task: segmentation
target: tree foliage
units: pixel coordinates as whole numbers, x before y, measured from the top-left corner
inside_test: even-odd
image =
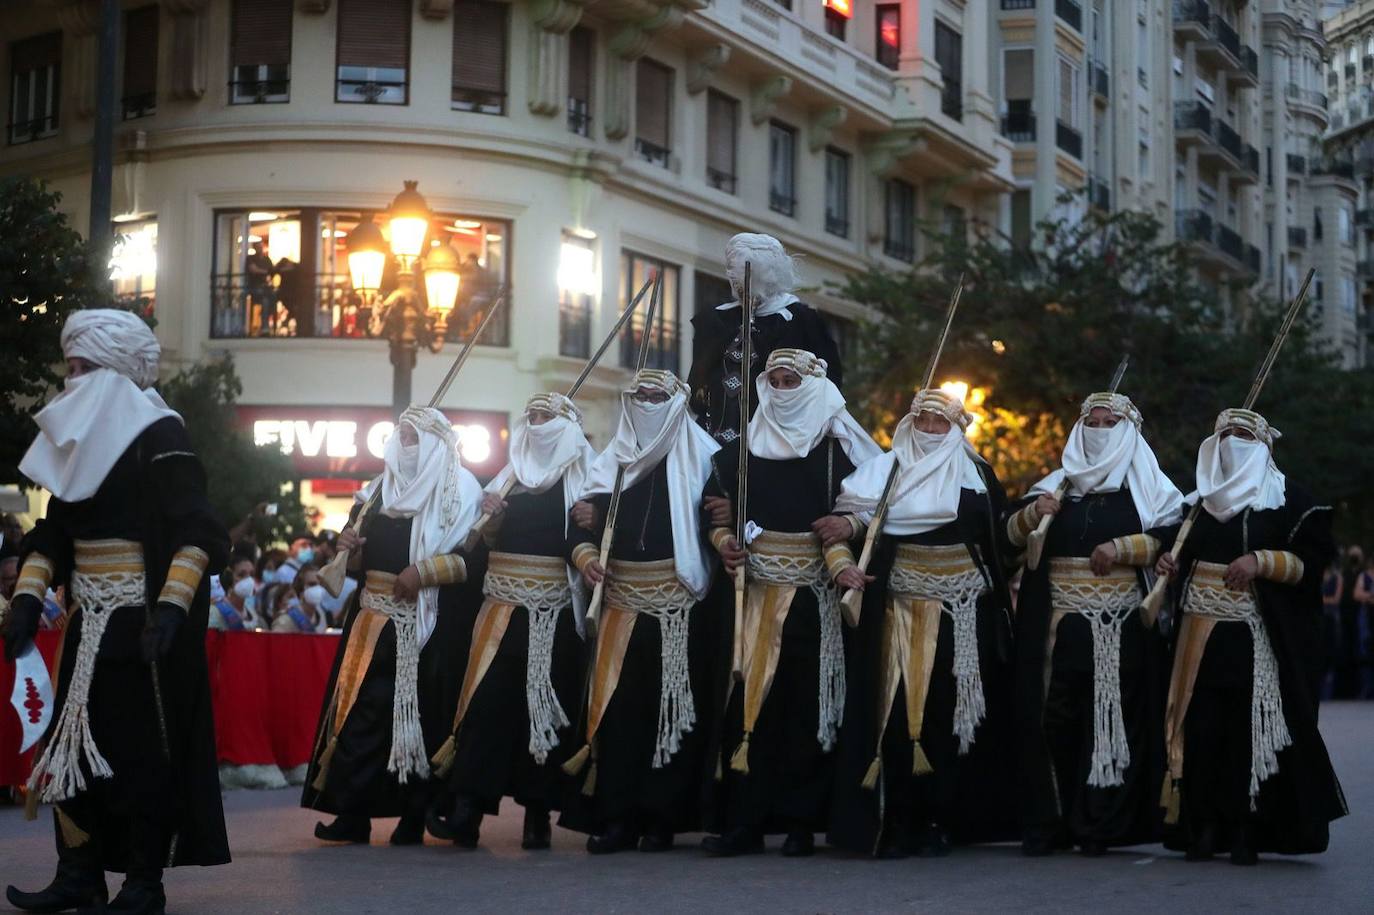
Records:
[[[17,465],[37,432],[33,418],[55,386],[62,359],[60,333],[67,314],[76,309],[112,305],[110,289],[97,268],[103,261],[57,208],[61,195],[48,190],[46,185],[26,178],[0,177],[0,310],[0,426],[0,483],[21,482]]]
[[[931,235],[928,255],[908,273],[875,270],[854,276],[841,291],[871,308],[875,317],[861,328],[862,363],[855,372],[857,412],[870,429],[890,429],[920,385],[953,289],[961,274],[966,279],[963,299],[935,381],[962,380],[981,391],[980,422],[974,439],[1012,492],[1021,492],[1058,463],[1064,437],[1085,394],[1105,389],[1122,355],[1132,356],[1123,387],[1145,414],[1144,431],[1166,471],[1185,492],[1191,491],[1198,443],[1209,434],[1219,409],[1240,405],[1287,305],[1202,281],[1191,249],[1168,239],[1161,224],[1148,213],[1091,214],[1078,218],[1049,218],[1036,226],[1036,242],[1028,251],[987,230],[965,237]],[[1374,426],[1365,421],[1374,405],[1374,372],[1344,372],[1313,336],[1310,305],[1293,331],[1256,406],[1286,435],[1275,452],[1281,468],[1324,500],[1334,500],[1341,509],[1340,524],[1345,537],[1374,541]]]

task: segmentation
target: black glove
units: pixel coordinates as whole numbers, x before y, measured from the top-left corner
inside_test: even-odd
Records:
[[[168,654],[178,631],[185,619],[186,614],[182,609],[171,603],[158,602],[141,638],[141,651],[144,662],[150,664],[162,659]]]
[[[43,609],[43,601],[31,594],[26,593],[15,596],[7,611],[4,630],[5,656],[6,660],[12,663],[27,647],[38,631]]]

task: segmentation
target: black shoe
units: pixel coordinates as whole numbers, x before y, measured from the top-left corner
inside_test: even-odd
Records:
[[[877,858],[885,860],[897,860],[907,858],[910,853],[910,839],[907,831],[904,827],[897,825],[891,825],[884,831],[882,839],[876,853]]]
[[[317,822],[314,831],[315,837],[321,841],[341,843],[366,844],[370,843],[370,818],[347,815],[340,815],[331,823]]]
[[[483,818],[483,813],[475,801],[471,798],[459,795],[455,800],[453,809],[447,820],[448,829],[452,836],[451,840],[455,846],[469,850],[477,848],[480,838],[480,828]]]
[[[729,857],[762,852],[764,848],[763,838],[760,831],[746,827],[737,827],[722,835],[707,835],[702,842],[702,848],[707,854],[717,857]]]
[[[551,831],[549,810],[543,808],[533,807],[526,807],[525,812],[521,847],[525,850],[548,850],[551,846]]]
[[[1215,855],[1215,828],[1211,826],[1205,826],[1198,830],[1189,844],[1185,854],[1185,860],[1191,862],[1210,861]]]
[[[389,842],[392,846],[405,846],[422,845],[424,841],[425,819],[417,814],[411,814],[400,818],[390,837]]]
[[[1102,857],[1107,853],[1107,844],[1099,840],[1085,840],[1080,846],[1080,852],[1082,856],[1091,858]]]
[[[1051,856],[1056,848],[1053,836],[1042,832],[1029,832],[1024,835],[1021,846],[1022,856],[1033,857],[1044,857]]]
[[[658,853],[672,850],[674,843],[674,834],[671,829],[655,826],[647,830],[640,838],[638,845],[638,851],[645,853]]]
[[[436,839],[446,842],[452,842],[455,837],[454,831],[446,818],[442,815],[437,807],[432,806],[426,811],[424,823],[426,831]]]
[[[144,880],[126,879],[118,894],[104,906],[97,905],[81,911],[116,913],[123,915],[165,915],[166,898],[163,886],[160,880]]]
[[[931,858],[946,857],[951,853],[952,845],[948,833],[938,825],[931,823],[922,833],[916,852],[918,857],[925,858]]]
[[[638,835],[621,821],[612,824],[600,834],[588,837],[586,846],[589,854],[609,854],[634,849],[638,839]]]
[[[803,831],[793,831],[788,834],[781,847],[781,854],[785,857],[808,857],[814,854],[815,850],[814,833]]]
[[[1235,831],[1230,854],[1230,863],[1239,866],[1255,866],[1258,862],[1258,857],[1251,832],[1248,828],[1242,827]]]
[[[45,889],[34,892],[24,892],[11,885],[7,887],[6,898],[11,905],[23,911],[42,913],[53,913],[74,910],[84,907],[97,907],[103,905],[108,897],[108,891],[104,879],[103,873],[83,879],[71,874],[63,875],[59,867],[59,874]]]

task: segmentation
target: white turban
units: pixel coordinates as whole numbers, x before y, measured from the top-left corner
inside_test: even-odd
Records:
[[[732,237],[726,247],[726,274],[737,300],[718,306],[718,311],[738,307],[746,263],[751,264],[751,293],[758,302],[754,314],[760,317],[779,313],[788,321],[793,316],[787,306],[800,300],[791,292],[797,284],[794,262],[777,239],[765,234],[741,233]]]
[[[101,308],[75,311],[66,319],[61,336],[61,344],[65,358],[83,358],[100,367],[111,369],[130,379],[141,389],[147,389],[157,381],[160,353],[160,345],[148,325],[134,313],[122,310]]]

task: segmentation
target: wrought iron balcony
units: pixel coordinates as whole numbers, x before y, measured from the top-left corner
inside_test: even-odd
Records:
[[[1064,21],[1077,31],[1082,32],[1082,7],[1074,0],[1056,0],[1055,5],[1056,16]]]
[[[1099,61],[1093,58],[1089,65],[1089,83],[1093,92],[1104,99],[1109,98],[1109,74],[1107,68]]]
[[[1200,210],[1181,210],[1176,212],[1176,235],[1180,241],[1200,242],[1211,243],[1213,236],[1213,221],[1211,216]]]
[[[1305,227],[1299,226],[1290,226],[1288,229],[1288,245],[1292,248],[1301,248],[1305,249],[1307,246],[1307,232]]]
[[[1013,109],[1004,114],[1001,121],[1001,133],[1014,142],[1034,142],[1037,134],[1037,116],[1033,111]]]
[[[1088,201],[1091,206],[1105,212],[1109,212],[1111,208],[1111,193],[1109,184],[1101,178],[1095,175],[1090,175],[1088,181]]]
[[[1291,153],[1286,154],[1286,162],[1287,170],[1290,176],[1303,175],[1307,173],[1307,159],[1303,156]]]
[[[1056,118],[1056,144],[1061,150],[1078,159],[1082,159],[1082,135],[1080,131]]]

